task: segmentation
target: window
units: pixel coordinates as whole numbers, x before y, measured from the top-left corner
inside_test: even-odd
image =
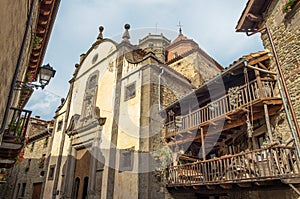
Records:
[[[22,183],[21,194],[20,196],[23,197],[25,196],[26,184],[27,183]]]
[[[266,144],[265,133],[261,134],[257,136],[256,136],[258,148],[263,148]]]
[[[125,101],[129,100],[130,99],[135,97],[136,93],[136,89],[135,82],[134,82],[130,84],[125,87]]]
[[[61,119],[58,123],[57,127],[57,131],[61,131],[62,129],[63,121]]]
[[[83,190],[82,195],[82,199],[86,199],[87,198],[88,190],[88,185],[89,177],[85,177],[84,180]]]
[[[95,54],[92,59],[92,64],[93,64],[97,61],[98,57],[98,54]]]
[[[131,171],[133,168],[133,151],[125,150],[121,150],[120,153],[120,171]]]
[[[49,171],[48,180],[53,180],[54,179],[54,175],[55,165],[50,165]]]
[[[27,164],[25,168],[25,172],[28,172],[30,168],[31,160],[32,159],[28,159],[28,160]]]
[[[72,198],[78,199],[78,194],[80,183],[80,178],[78,177],[76,177],[73,188],[72,194]]]

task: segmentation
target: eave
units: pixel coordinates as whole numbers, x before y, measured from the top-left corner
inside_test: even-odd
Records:
[[[36,23],[35,30],[32,31],[36,33],[34,34],[42,39],[40,45],[37,45],[31,49],[29,61],[28,66],[26,72],[29,75],[27,79],[31,82],[37,80],[38,69],[42,64],[47,47],[50,36],[56,16],[60,2],[60,0],[42,0],[40,4],[38,17]],[[22,90],[21,93],[19,103],[19,107],[24,107],[33,93],[33,90]]]
[[[263,15],[266,11],[270,5],[272,1],[270,0],[249,0],[237,24],[236,29],[237,32],[253,32],[259,29],[262,21],[263,21]]]

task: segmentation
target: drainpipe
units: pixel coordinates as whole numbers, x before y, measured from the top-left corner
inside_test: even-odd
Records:
[[[297,133],[296,133],[292,123],[292,119],[291,119],[289,110],[287,106],[287,103],[286,103],[284,94],[282,90],[281,82],[280,81],[278,76],[277,81],[278,86],[280,93],[280,94],[282,98],[283,103],[286,114],[287,119],[289,126],[291,130],[292,135],[294,138],[295,144],[295,148],[296,148],[299,159],[300,159],[300,153],[299,140],[297,136]]]
[[[158,90],[158,101],[159,111],[161,111],[161,76],[163,75],[164,71],[163,67],[160,67],[161,73],[159,75]]]
[[[265,27],[260,29],[252,33],[250,33],[246,32],[247,36],[250,36],[255,34],[259,32],[261,33],[264,31],[266,31],[271,47],[275,60],[277,68],[282,85],[284,93],[287,99],[287,107],[289,108],[293,122],[297,135],[295,135],[295,142],[297,142],[300,138],[300,129],[296,116],[293,105],[291,101],[290,95],[288,90],[287,87],[285,79],[283,75],[277,54],[273,41],[271,34],[269,30],[268,26]]]
[[[26,24],[26,27],[22,42],[21,48],[19,54],[16,67],[15,69],[13,78],[11,84],[7,102],[5,111],[1,127],[0,131],[0,135],[2,135],[5,129],[6,124],[10,107],[12,101],[15,84],[16,83],[19,70],[24,51],[25,51],[27,37],[32,19],[33,17],[33,10],[36,0],[32,0],[34,1],[31,4],[29,13],[29,17]]]

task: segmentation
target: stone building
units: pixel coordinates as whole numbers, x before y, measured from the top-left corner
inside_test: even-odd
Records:
[[[99,34],[96,41],[85,54],[80,55],[80,63],[75,65],[75,71],[70,82],[70,88],[66,99],[56,111],[53,144],[48,170],[53,169],[54,173],[53,178],[46,177],[46,181],[43,198],[164,198],[166,193],[164,187],[155,177],[155,166],[159,166],[153,159],[153,152],[161,148],[163,143],[161,139],[162,122],[164,117],[159,114],[163,107],[175,101],[220,71],[222,67],[212,58],[202,51],[195,42],[187,38],[180,32],[179,36],[172,42],[162,34],[158,35],[149,34],[145,38],[141,39],[137,45],[131,44],[129,31],[130,27],[127,23],[120,44],[103,37],[103,27],[99,28]],[[171,56],[171,52],[177,56]]]
[[[53,121],[48,121],[42,120],[38,117],[34,117],[36,118],[31,118],[27,129],[26,144],[22,150],[17,162],[15,163],[14,167],[8,170],[7,182],[5,184],[1,185],[0,198],[6,199],[25,198],[42,198],[41,195],[43,191],[48,165],[48,158],[50,154],[52,144],[51,141],[51,136],[53,128]]]
[[[284,141],[292,140],[299,153],[299,145],[300,131],[299,127],[300,121],[300,101],[299,97],[300,65],[300,14],[299,10],[300,4],[298,0],[294,1],[290,0],[287,1],[281,0],[272,1],[268,0],[265,1],[249,0],[240,18],[236,27],[236,32],[243,32],[249,35],[257,33],[261,33],[261,37],[264,47],[270,51],[272,56],[270,62],[270,69],[277,73],[277,77],[282,83],[285,102],[288,112],[286,112],[283,108],[277,116],[273,118],[272,117],[274,133],[278,138]],[[296,189],[292,187],[293,189],[273,193],[272,197],[280,196],[280,198],[294,198]],[[287,92],[284,92],[284,85],[285,83]],[[282,72],[282,76],[279,75],[279,68]]]
[[[268,27],[278,58],[279,63],[286,83],[297,118],[299,125],[300,119],[299,83],[300,79],[299,73],[300,67],[300,27],[299,29],[300,24],[299,1],[284,1],[277,0],[275,1],[266,1],[262,2],[256,1],[248,1],[247,5],[236,27],[237,32],[244,32],[248,34],[254,33],[260,29],[261,37],[265,48],[272,52],[271,67],[272,71],[278,72],[275,57],[272,51],[271,42],[267,34],[267,32],[264,28]],[[285,140],[291,137],[289,126],[284,114],[280,117],[283,119],[282,124],[276,127],[280,137]],[[289,8],[285,8],[288,2],[293,2]]]
[[[60,0],[27,0],[14,2],[7,0],[1,1],[0,16],[1,29],[0,48],[1,56],[0,60],[1,66],[1,71],[5,72],[0,81],[0,94],[1,98],[0,105],[0,119],[1,123],[0,136],[0,168],[8,168],[13,166],[19,153],[24,143],[24,138],[31,111],[29,110],[23,110],[33,91],[33,84],[39,80],[38,75],[39,69],[42,64],[56,15],[59,6]]]

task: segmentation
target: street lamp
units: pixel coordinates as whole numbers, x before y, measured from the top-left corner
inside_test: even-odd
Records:
[[[38,89],[39,87],[43,89],[44,89],[45,86],[49,84],[51,78],[54,77],[54,76],[56,72],[49,64],[45,65],[44,65],[40,67],[39,66],[38,73],[38,82],[28,82],[16,81],[15,90],[25,90],[23,89],[31,90],[34,88]]]
[[[48,64],[47,65],[43,65],[43,66],[39,68],[39,73],[38,71],[40,87],[41,87],[43,90],[45,86],[48,85],[51,78],[54,77],[56,71]]]

